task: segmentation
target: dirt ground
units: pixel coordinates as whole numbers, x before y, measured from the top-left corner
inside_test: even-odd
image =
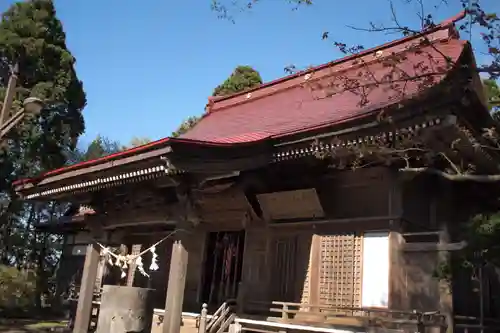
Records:
[[[45,321],[25,319],[0,319],[0,333],[41,333],[52,332],[57,333],[68,332],[68,330],[65,330],[66,322],[60,321]]]

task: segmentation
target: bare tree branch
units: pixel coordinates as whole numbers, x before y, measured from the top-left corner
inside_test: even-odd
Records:
[[[460,174],[450,174],[437,169],[424,167],[418,168],[404,168],[398,169],[402,172],[422,173],[426,173],[436,175],[448,180],[453,181],[471,181],[485,183],[497,182],[500,181],[500,174],[490,175],[482,175]]]

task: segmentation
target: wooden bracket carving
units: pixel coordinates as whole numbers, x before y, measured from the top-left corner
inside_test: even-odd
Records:
[[[177,170],[177,169],[166,156],[161,156],[160,159],[164,162],[165,166],[165,172],[168,174],[172,173]]]
[[[89,216],[87,219],[87,225],[91,235],[94,239],[99,240],[105,240],[106,236],[106,232],[104,228],[103,220],[101,218],[97,217]]]
[[[179,175],[171,174],[172,172],[177,170],[176,168],[166,156],[162,156],[161,159],[165,164],[165,172],[170,174],[169,176],[175,184],[177,197],[181,208],[181,215],[184,220],[190,222],[195,226],[200,223],[200,219],[198,214],[196,205],[189,183],[186,179],[186,175]]]
[[[183,214],[184,219],[189,222],[196,226],[200,223],[200,219],[197,207],[193,193],[190,188],[185,182],[181,182],[176,188],[178,200]]]

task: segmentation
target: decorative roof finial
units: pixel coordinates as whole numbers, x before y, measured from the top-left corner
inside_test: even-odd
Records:
[[[212,108],[215,102],[215,97],[213,96],[209,96],[208,99],[208,103],[206,104],[205,111],[206,113],[210,113],[212,110]]]

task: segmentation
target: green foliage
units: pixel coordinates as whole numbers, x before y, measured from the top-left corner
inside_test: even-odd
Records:
[[[96,139],[93,140],[87,148],[85,152],[82,157],[82,160],[92,160],[121,151],[122,149],[118,142],[112,141],[107,138],[98,135]]]
[[[109,138],[99,135],[95,139],[90,142],[88,146],[83,149],[79,148],[69,151],[67,155],[67,161],[69,165],[73,164],[100,158],[123,150],[126,147],[122,147],[119,142],[111,140]]]
[[[66,210],[66,205],[51,203],[36,204],[23,202],[13,193],[12,180],[28,177],[65,165],[76,144],[78,137],[84,130],[82,111],[86,103],[86,98],[82,84],[75,71],[75,59],[67,48],[62,23],[57,19],[53,2],[49,0],[28,0],[13,4],[2,16],[0,23],[0,99],[5,96],[7,85],[12,68],[18,63],[18,79],[11,114],[18,111],[26,97],[38,97],[44,101],[45,107],[39,117],[27,117],[7,134],[6,140],[1,143],[0,162],[0,264],[13,266],[13,268],[2,268],[0,286],[20,296],[12,299],[19,306],[23,306],[28,302],[33,306],[32,290],[35,277],[26,273],[28,269],[39,269],[40,283],[45,284],[37,290],[46,289],[48,278],[52,276],[57,266],[60,247],[60,237],[34,234],[34,225],[41,222],[56,220]]]
[[[466,227],[465,234],[463,238],[467,240],[468,244],[466,250],[463,254],[463,264],[467,266],[472,266],[476,263],[489,263],[500,268],[500,212],[492,215],[485,215],[481,214],[474,217]]]
[[[81,113],[86,103],[86,99],[82,84],[78,79],[74,67],[75,59],[66,48],[65,35],[61,23],[57,18],[53,2],[49,0],[33,0],[15,3],[3,15],[0,25],[0,77],[3,87],[6,87],[9,75],[9,69],[17,63],[19,67],[18,84],[12,112],[19,109],[24,99],[30,96],[41,98],[47,105],[39,118],[27,119],[8,135],[11,139],[6,155],[13,154],[6,161],[14,161],[13,157],[24,160],[19,166],[23,170],[13,170],[15,178],[45,169],[57,168],[65,163],[64,152],[68,147],[74,147],[77,137],[84,132],[84,121]],[[26,164],[25,160],[36,164],[36,168]],[[0,96],[5,94],[4,88]]]
[[[262,79],[259,73],[250,66],[238,66],[228,78],[221,84],[216,87],[213,92],[212,96],[225,96],[240,92],[257,87],[263,83]],[[185,133],[195,126],[201,119],[201,116],[191,116],[182,122],[180,126],[170,135],[173,137],[177,137]]]
[[[171,137],[178,137],[183,134],[185,133],[192,128],[198,123],[201,118],[201,117],[196,116],[192,116],[190,117],[189,117],[181,123],[181,124],[173,133],[172,131]]]
[[[444,281],[451,282],[453,272],[457,270],[468,270],[470,274],[474,274],[475,269],[484,265],[491,265],[496,267],[500,267],[500,213],[496,213],[492,215],[484,214],[479,214],[472,218],[470,222],[464,225],[460,238],[467,241],[467,246],[461,251],[455,253],[455,257],[450,264],[444,263],[437,267],[436,276]]]
[[[11,267],[0,265],[0,310],[5,311],[26,311],[33,307],[35,303],[37,279],[35,273],[30,270],[20,270],[14,267]]]
[[[253,88],[257,87],[263,83],[262,79],[259,73],[250,66],[238,66],[228,78],[221,84],[214,89],[213,96],[225,96],[244,91]]]
[[[134,137],[130,140],[129,144],[123,147],[124,150],[144,145],[149,143],[153,141],[152,140],[148,138],[144,137]]]
[[[46,106],[39,117],[27,118],[8,134],[0,155],[0,195],[10,201],[14,201],[15,197],[11,192],[11,181],[62,166],[66,163],[65,152],[74,146],[78,137],[84,130],[84,122],[81,112],[86,103],[85,93],[74,69],[75,59],[67,49],[65,43],[65,35],[61,23],[56,17],[53,2],[48,0],[33,0],[13,4],[3,15],[0,24],[0,81],[3,87],[0,93],[0,97],[4,96],[11,69],[17,63],[19,67],[18,82],[11,114],[19,109],[25,97],[34,96],[45,100]],[[13,202],[8,209],[20,208],[19,204]],[[3,213],[0,219],[5,218]]]
[[[483,83],[483,87],[486,99],[488,103],[488,108],[492,111],[492,115],[495,120],[500,121],[500,115],[499,111],[500,103],[500,88],[495,80],[490,79],[486,79],[482,81]]]

